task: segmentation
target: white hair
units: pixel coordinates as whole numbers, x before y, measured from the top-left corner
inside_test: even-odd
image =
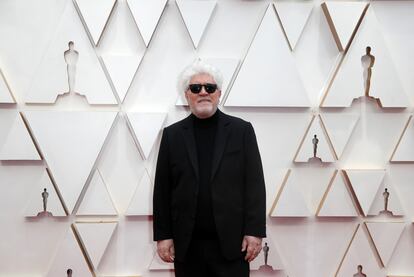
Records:
[[[196,75],[201,74],[207,74],[211,76],[214,80],[216,83],[219,90],[221,90],[223,82],[223,80],[222,73],[215,67],[200,60],[196,60],[195,62],[185,68],[179,76],[178,81],[178,88],[179,92],[185,92],[188,88],[191,78]]]

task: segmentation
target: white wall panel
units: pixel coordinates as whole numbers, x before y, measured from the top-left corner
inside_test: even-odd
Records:
[[[337,272],[335,276],[352,276],[358,272],[357,268],[359,264],[363,267],[362,272],[368,276],[372,276],[385,277],[386,273],[382,271],[371,246],[369,242],[368,234],[363,226],[360,225],[350,243],[349,250],[348,248],[346,252],[343,260],[339,266]]]
[[[79,8],[81,16],[86,24],[87,29],[92,37],[95,44],[97,45],[115,3],[115,0],[107,0],[103,1],[99,0],[98,1],[94,0],[76,0],[77,7]]]
[[[54,103],[58,95],[62,94],[69,93],[68,75],[74,76],[74,92],[81,95],[84,95],[90,104],[117,104],[117,102],[102,68],[98,57],[91,44],[74,6],[71,1],[67,1],[64,12],[51,39],[50,43],[37,69],[28,92],[25,98],[25,102],[30,103]],[[69,48],[68,44],[70,41],[74,42],[74,51],[77,51],[77,61],[68,62],[76,68],[73,72],[69,74],[65,60],[64,54]],[[90,82],[91,78],[96,81]]]
[[[340,172],[336,171],[330,183],[318,208],[317,216],[325,217],[323,216],[337,217],[341,216],[348,217],[354,217],[358,215],[355,205],[352,199],[352,196],[345,182],[344,176]]]
[[[102,152],[102,157],[98,164],[98,168],[112,198],[115,206],[119,214],[124,214],[127,209],[136,188],[145,170],[145,165],[143,160],[135,143],[126,121],[125,115],[119,117],[119,119],[108,139],[108,143]]]
[[[11,93],[9,86],[6,81],[6,80],[2,71],[0,69],[0,103],[15,103],[15,101],[12,94]]]
[[[66,234],[61,243],[59,247],[45,276],[50,277],[58,276],[66,273],[68,269],[72,269],[73,274],[77,274],[81,276],[93,276],[84,257],[74,233],[71,226],[69,227]]]
[[[56,182],[69,213],[71,213],[93,167],[107,136],[117,114],[114,112],[66,112],[30,111],[25,113],[36,140]]]
[[[240,70],[226,101],[225,106],[234,107],[240,106],[255,107],[304,107],[309,106],[309,102],[306,91],[296,66],[294,58],[290,50],[281,26],[278,20],[273,6],[269,5],[254,39],[242,64]],[[252,91],[260,91],[260,96],[256,97],[252,97]]]
[[[301,143],[295,156],[294,159],[295,162],[307,162],[312,160],[316,160],[322,162],[335,162],[335,153],[333,148],[331,144],[331,140],[328,135],[321,120],[320,116],[314,115],[311,120],[307,128]]]
[[[33,184],[33,188],[27,189],[30,193],[31,196],[30,201],[27,206],[25,212],[25,217],[39,217],[36,219],[41,220],[45,216],[67,216],[64,210],[61,202],[55,188],[52,183],[45,169],[43,173],[39,179],[32,179]],[[45,188],[48,194],[46,198],[46,213],[43,213],[43,194]]]
[[[367,222],[366,225],[370,235],[379,254],[382,262],[384,266],[387,266],[392,255],[405,227],[405,223],[401,222]]]
[[[327,94],[322,104],[325,107],[349,107],[354,99],[363,96],[365,92],[364,69],[360,59],[366,54],[366,47],[371,47],[371,54],[376,57],[372,69],[371,83],[368,96],[378,99],[383,107],[407,107],[409,104],[409,100],[396,70],[396,66],[390,55],[387,45],[383,37],[379,23],[373,10],[369,8],[348,51],[345,55],[343,62],[339,65],[339,69]]]
[[[76,213],[78,215],[117,215],[117,212],[115,208],[111,197],[108,191],[107,185],[104,182],[99,170],[96,170],[93,175],[86,192],[83,196],[82,200],[78,209]]]
[[[218,1],[204,1],[182,0],[176,0],[177,5],[180,11],[182,17],[195,48],[197,48],[202,38],[204,32],[208,25],[210,19],[213,13],[215,7]]]
[[[39,160],[41,159],[37,151],[23,120],[21,116],[17,111],[13,110],[0,110],[0,129],[2,130],[0,134],[0,160]]]
[[[280,1],[274,3],[275,8],[277,12],[279,18],[281,22],[286,36],[289,42],[289,46],[293,51],[295,47],[311,14],[314,5],[313,1]]]
[[[147,47],[149,44],[162,14],[168,1],[166,0],[129,0],[128,4],[134,17],[136,23]]]
[[[105,251],[110,240],[117,226],[117,222],[100,222],[96,223],[92,222],[79,222],[75,224],[75,230],[79,233],[81,242],[85,248],[87,252],[88,257],[92,263],[95,269],[97,268]]]
[[[341,2],[329,1],[325,1],[322,5],[323,10],[328,21],[339,50],[343,51],[348,48],[352,36],[358,26],[358,22],[360,21],[367,6],[367,2],[345,1]]]

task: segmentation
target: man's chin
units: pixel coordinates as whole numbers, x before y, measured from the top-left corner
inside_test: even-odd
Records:
[[[193,111],[194,115],[195,115],[199,118],[207,118],[213,115],[215,111],[216,110],[212,107],[208,107],[204,108],[200,108],[196,109]]]

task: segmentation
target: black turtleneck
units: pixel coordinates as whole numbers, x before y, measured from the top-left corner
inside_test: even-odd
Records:
[[[199,169],[199,184],[197,208],[193,238],[198,239],[217,239],[217,233],[213,214],[211,194],[211,185],[210,180],[212,168],[212,161],[216,131],[219,113],[216,110],[215,114],[208,118],[202,119],[198,118],[194,115],[192,115],[194,120],[194,132],[197,150]]]

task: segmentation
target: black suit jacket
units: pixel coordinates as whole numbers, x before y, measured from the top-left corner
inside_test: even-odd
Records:
[[[265,194],[265,187],[261,159],[254,131],[251,124],[239,118],[230,116],[218,111],[218,120],[212,164],[211,185],[213,214],[223,255],[228,259],[234,259],[241,256],[241,247],[243,236],[248,235],[259,237],[266,237]],[[194,225],[196,213],[198,189],[198,161],[193,126],[193,120],[190,116],[164,129],[161,141],[156,170],[153,200],[153,222],[154,240],[174,239],[175,259],[183,261],[190,242]]]

